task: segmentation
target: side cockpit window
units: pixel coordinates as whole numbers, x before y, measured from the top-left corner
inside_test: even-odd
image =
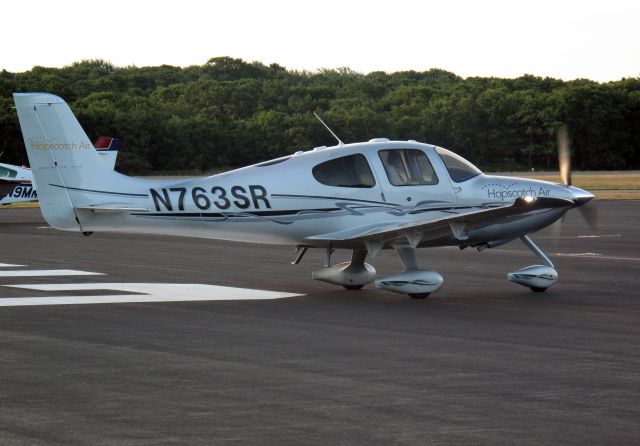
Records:
[[[482,173],[480,170],[468,161],[460,156],[446,149],[437,146],[435,149],[445,165],[453,181],[458,183],[466,181]]]
[[[319,182],[325,185],[337,187],[370,188],[375,186],[375,180],[370,167],[365,157],[361,154],[356,154],[338,158],[324,162],[314,167],[312,171],[314,178]]]
[[[379,151],[379,155],[390,183],[396,186],[423,185],[433,185],[438,183],[438,178],[432,166],[424,152],[416,149],[392,149]]]

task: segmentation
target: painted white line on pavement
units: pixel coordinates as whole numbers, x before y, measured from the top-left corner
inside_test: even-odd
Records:
[[[57,269],[53,270],[0,270],[0,277],[22,277],[55,276],[74,276],[97,275],[105,275],[102,273],[90,272],[84,271],[65,269]]]
[[[9,287],[45,291],[68,291],[105,290],[122,291],[132,293],[145,293],[141,295],[63,296],[39,297],[0,298],[0,306],[68,305],[85,304],[128,303],[163,302],[217,301],[222,300],[263,300],[302,296],[298,294],[252,289],[239,288],[200,284],[132,283],[95,283],[93,284],[54,284],[32,285],[4,285]]]

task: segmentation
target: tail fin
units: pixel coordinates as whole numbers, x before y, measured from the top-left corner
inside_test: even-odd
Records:
[[[91,204],[91,193],[95,193],[123,177],[105,166],[81,126],[64,100],[54,95],[43,93],[14,93],[14,99],[28,156],[38,193],[42,214],[50,225],[59,229],[82,231],[82,223],[77,214],[76,208]]]
[[[100,157],[107,167],[113,170],[114,169],[119,149],[120,149],[122,141],[117,138],[105,136],[101,136],[94,142],[94,146]]]

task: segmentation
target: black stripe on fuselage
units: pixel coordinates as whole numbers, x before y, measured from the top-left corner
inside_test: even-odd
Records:
[[[200,218],[204,217],[217,218],[225,218],[230,216],[229,214],[217,213],[201,213],[185,212],[175,213],[170,212],[166,213],[132,213],[131,215],[135,216],[154,217],[170,217],[193,218],[195,217]]]
[[[307,213],[329,213],[343,210],[339,208],[326,208],[324,209],[309,209],[295,210],[273,211],[238,212],[232,213],[182,212],[149,213],[132,213],[131,215],[141,216],[162,217],[213,217],[217,218],[226,217],[267,217],[297,215]]]
[[[414,210],[409,212],[409,214],[418,214],[427,212],[438,211],[454,211],[467,209],[482,208],[479,206],[471,206],[468,205],[464,206],[452,206],[428,208]]]
[[[48,184],[51,186],[71,190],[86,192],[105,194],[112,195],[124,196],[143,197],[148,197],[148,194],[141,194],[107,191],[97,190],[78,188],[61,185],[53,184]]]
[[[291,194],[275,194],[271,193],[269,197],[278,198],[299,198],[320,199],[324,199],[336,201],[341,202],[352,202],[367,203],[380,204],[390,206],[400,206],[400,205],[392,203],[377,201],[357,199],[340,197],[320,196],[303,195]]]

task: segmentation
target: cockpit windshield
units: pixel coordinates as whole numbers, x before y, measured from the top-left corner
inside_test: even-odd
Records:
[[[460,156],[446,149],[439,147],[434,148],[444,163],[452,180],[458,183],[466,181],[482,173],[480,170],[468,161]]]

